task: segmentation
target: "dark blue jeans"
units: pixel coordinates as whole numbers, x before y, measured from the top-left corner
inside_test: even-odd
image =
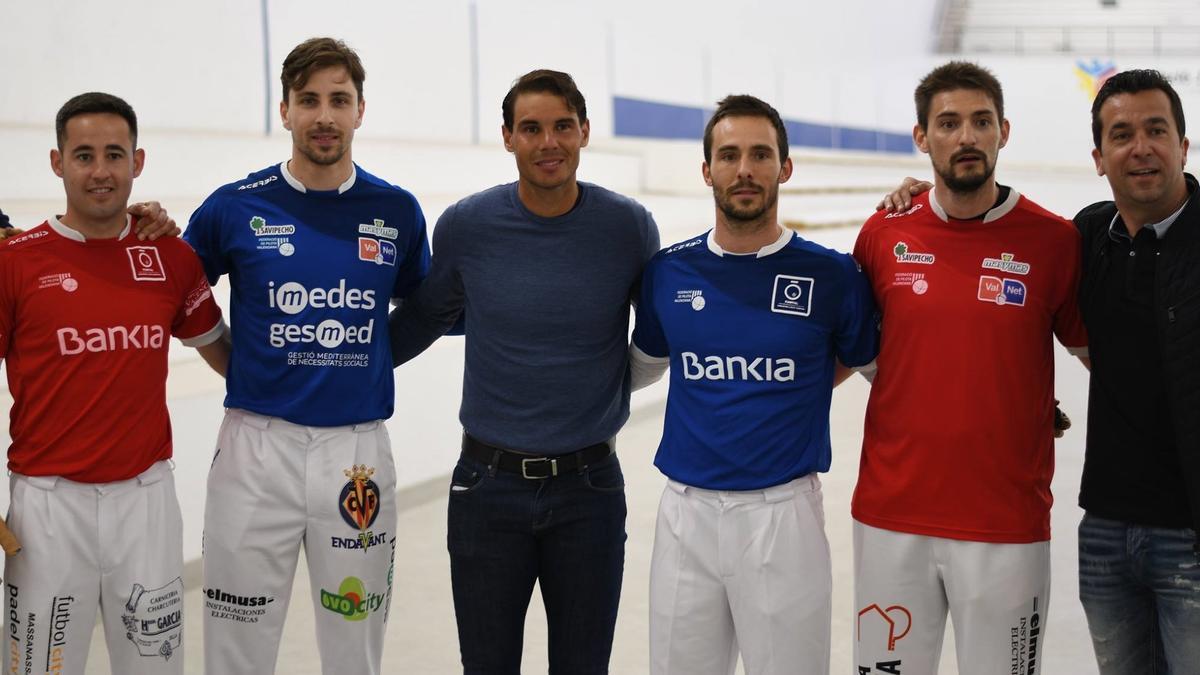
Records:
[[[1200,560],[1194,548],[1196,535],[1192,529],[1147,528],[1085,514],[1079,528],[1079,550],[1080,598],[1085,611],[1101,675],[1200,675]]]
[[[552,675],[607,674],[623,573],[626,507],[623,476],[615,453],[590,466],[543,480],[529,480],[462,456],[451,480],[448,516],[448,543],[454,600],[463,668],[467,675],[519,675],[525,617],[535,580],[539,583],[547,615],[549,671]]]

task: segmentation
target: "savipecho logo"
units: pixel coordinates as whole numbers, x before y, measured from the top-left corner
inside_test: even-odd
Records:
[[[926,253],[916,253],[910,252],[906,242],[900,241],[895,244],[893,251],[898,263],[933,264],[935,261],[935,255]]]

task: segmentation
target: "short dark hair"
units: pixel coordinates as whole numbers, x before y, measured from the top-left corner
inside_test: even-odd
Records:
[[[922,130],[928,129],[928,118],[932,100],[937,93],[962,89],[982,91],[990,97],[995,106],[999,122],[1004,120],[1004,104],[1002,87],[993,73],[984,67],[966,61],[951,61],[936,68],[930,72],[921,80],[914,93],[918,123]]]
[[[66,127],[69,120],[77,116],[87,114],[114,114],[123,118],[128,123],[132,146],[136,149],[137,141],[137,119],[133,109],[127,102],[117,96],[100,92],[89,92],[72,97],[60,108],[56,116],[55,126],[58,150],[62,151],[66,137]]]
[[[781,163],[787,159],[789,154],[789,143],[785,124],[775,108],[758,98],[750,95],[729,95],[718,102],[716,109],[705,127],[703,139],[704,158],[706,163],[711,162],[713,130],[717,123],[727,117],[761,117],[769,120],[776,130],[779,156]]]
[[[516,99],[523,93],[550,93],[563,98],[569,111],[576,114],[581,125],[587,121],[586,102],[572,77],[568,73],[546,69],[537,69],[523,75],[515,81],[501,103],[504,127],[511,131],[514,123],[514,110]]]
[[[365,80],[365,71],[357,53],[342,41],[327,37],[318,37],[306,40],[295,47],[284,60],[280,77],[282,85],[283,100],[287,102],[290,91],[302,89],[315,71],[330,67],[345,67],[355,86],[359,99],[363,100],[363,84]]]
[[[1147,69],[1137,69],[1120,72],[1108,78],[1101,87],[1094,100],[1091,110],[1093,141],[1097,150],[1101,148],[1103,128],[1100,112],[1104,102],[1118,94],[1132,94],[1155,89],[1164,92],[1169,99],[1173,116],[1181,142],[1185,134],[1185,119],[1180,97],[1165,76],[1157,70]]]

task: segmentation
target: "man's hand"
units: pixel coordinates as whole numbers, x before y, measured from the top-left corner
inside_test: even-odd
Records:
[[[1061,438],[1064,434],[1072,425],[1070,418],[1062,411],[1059,401],[1055,399],[1054,422],[1054,434],[1055,438]]]
[[[173,237],[179,236],[182,231],[162,207],[160,203],[154,201],[131,204],[127,211],[137,219],[135,227],[138,240],[151,240],[152,241],[164,236]]]
[[[876,206],[876,210],[886,210],[890,212],[899,212],[906,211],[911,205],[912,197],[927,191],[933,188],[933,184],[927,181],[923,181],[912,177],[906,177],[898,188],[892,192],[885,195]]]
[[[11,237],[16,237],[25,232],[23,229],[12,227],[0,228],[0,242]]]

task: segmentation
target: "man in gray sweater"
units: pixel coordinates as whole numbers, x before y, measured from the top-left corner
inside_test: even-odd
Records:
[[[630,413],[627,347],[629,309],[644,264],[659,248],[659,231],[647,210],[633,200],[576,179],[580,151],[589,140],[585,101],[569,74],[538,69],[519,78],[502,102],[504,147],[516,157],[519,179],[467,197],[444,211],[433,233],[433,266],[424,284],[389,319],[394,361],[399,365],[419,354],[463,316],[466,329],[464,388],[460,417],[464,430],[462,453],[451,480],[448,544],[461,654],[465,673],[519,673],[525,615],[535,580],[540,584],[549,621],[549,671],[576,674],[607,672],[623,572],[626,510],[623,479],[612,441]]]

